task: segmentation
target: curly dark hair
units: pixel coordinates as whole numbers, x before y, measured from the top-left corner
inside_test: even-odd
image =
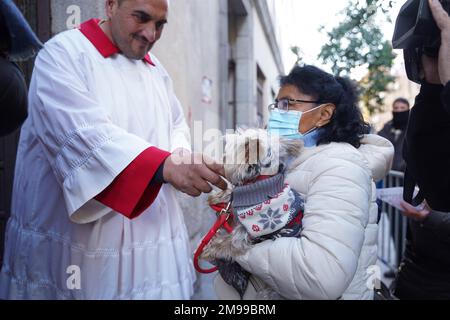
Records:
[[[302,67],[298,66],[294,67],[288,75],[280,78],[280,86],[293,85],[301,92],[313,96],[320,104],[331,103],[335,105],[336,109],[329,124],[321,128],[318,140],[318,145],[328,144],[332,142],[346,142],[358,149],[361,145],[360,139],[366,134],[370,132],[370,125],[364,121],[361,111],[358,106],[359,94],[356,84],[348,78],[336,77],[314,66],[308,65]]]

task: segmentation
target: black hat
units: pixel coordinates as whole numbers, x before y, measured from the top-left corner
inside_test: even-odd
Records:
[[[2,19],[6,29],[9,34],[3,36],[8,36],[10,47],[8,53],[8,59],[15,61],[19,61],[26,60],[34,56],[42,47],[42,43],[35,34],[22,14],[12,0],[0,0],[0,13],[1,17],[0,22]]]
[[[432,57],[438,56],[441,43],[440,31],[436,24],[427,0],[408,0],[402,7],[397,19],[392,43],[394,49],[404,49],[405,66],[408,77],[411,81],[421,84],[423,80],[421,76],[421,58],[423,54]],[[450,0],[439,0],[446,11],[450,13]]]
[[[440,32],[435,22],[427,0],[408,0],[402,7],[397,19],[392,43],[394,49],[404,49],[424,47],[440,47]],[[443,4],[449,1],[441,1]]]

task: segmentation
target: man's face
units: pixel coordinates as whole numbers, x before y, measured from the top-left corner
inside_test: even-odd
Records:
[[[111,31],[113,40],[118,47],[125,56],[131,59],[139,60],[143,59],[153,46],[156,41],[158,41],[161,36],[164,26],[167,22],[168,6],[167,0],[122,0],[119,5],[119,0],[107,0],[107,14],[111,21]]]
[[[402,102],[396,102],[393,106],[393,112],[395,113],[404,112],[409,110],[409,106],[406,104]]]

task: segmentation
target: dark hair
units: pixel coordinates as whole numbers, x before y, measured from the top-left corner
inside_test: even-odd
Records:
[[[410,106],[410,104],[408,100],[404,98],[400,98],[402,97],[398,98],[393,102],[393,105],[395,105],[395,104],[400,102],[401,103],[406,104],[409,108]]]
[[[5,23],[4,18],[2,12],[0,12],[0,55],[4,55],[9,51],[11,46],[11,42],[10,38],[9,31]]]
[[[294,67],[290,74],[280,78],[280,86],[290,85],[294,86],[303,93],[313,96],[320,104],[331,103],[335,105],[336,109],[331,119],[330,123],[323,127],[318,138],[318,145],[327,144],[333,142],[346,142],[358,149],[361,145],[360,139],[366,134],[370,132],[370,126],[364,120],[361,111],[358,106],[359,94],[355,83],[348,78],[336,77],[316,67],[307,65],[302,67],[298,66]]]

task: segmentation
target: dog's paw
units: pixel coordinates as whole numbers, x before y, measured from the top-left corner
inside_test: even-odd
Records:
[[[232,234],[231,241],[231,248],[232,256],[234,257],[238,256],[243,255],[254,245],[252,240],[251,240],[250,236],[243,225],[239,223],[235,227]]]
[[[231,236],[227,233],[218,232],[211,240],[208,244],[204,249],[200,257],[202,259],[211,262],[221,259],[222,260],[231,260],[232,256],[231,255],[232,252],[231,247]]]
[[[211,263],[215,261],[217,259],[216,256],[216,252],[214,246],[211,245],[211,242],[205,246],[205,247],[201,253],[200,257],[198,257],[202,260],[207,261]]]

